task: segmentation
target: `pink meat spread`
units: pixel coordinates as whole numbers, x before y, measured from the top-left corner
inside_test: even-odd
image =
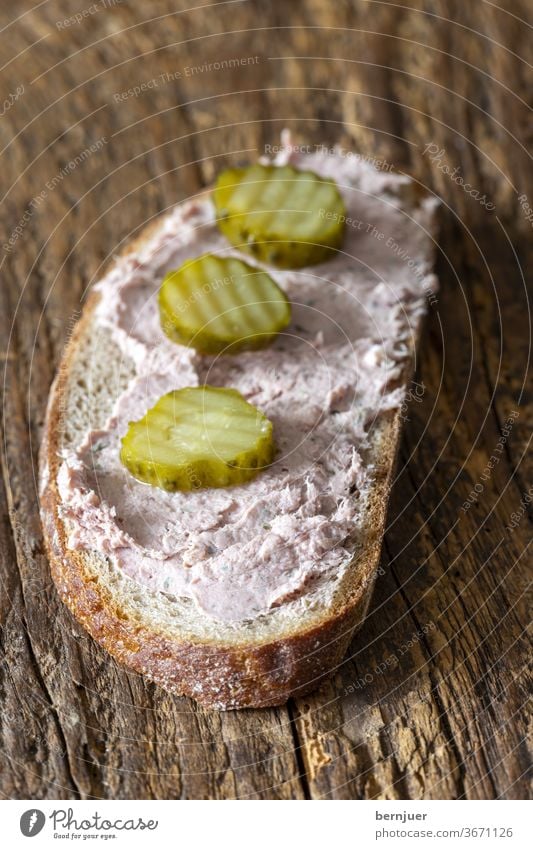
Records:
[[[90,431],[79,446],[64,451],[58,480],[61,499],[60,516],[65,521],[71,549],[97,550],[136,583],[167,596],[191,599],[205,615],[219,621],[236,624],[317,594],[321,597],[337,584],[350,564],[354,546],[364,533],[364,507],[376,473],[368,453],[370,430],[385,412],[401,407],[409,361],[421,318],[437,286],[432,270],[435,199],[425,198],[413,209],[410,179],[374,168],[360,157],[335,149],[302,154],[286,136],[274,163],[292,165],[335,180],[343,195],[347,209],[343,249],[333,259],[307,269],[283,271],[267,269],[292,302],[292,323],[267,350],[211,358],[169,341],[160,329],[156,295],[165,272],[204,252],[240,256],[217,230],[211,199],[192,200],[175,208],[163,224],[140,249],[119,260],[97,287],[100,297],[94,320],[109,330],[127,360],[134,361],[136,374],[102,429]],[[207,384],[234,388],[272,420],[278,453],[272,466],[245,485],[171,494],[137,481],[120,465],[119,442],[131,420],[139,420],[161,395],[172,389]]]

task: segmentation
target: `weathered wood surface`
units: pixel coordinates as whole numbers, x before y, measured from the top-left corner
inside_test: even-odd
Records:
[[[528,145],[531,141],[531,58],[527,3],[413,2],[399,5],[361,0],[221,3],[187,11],[183,2],[101,4],[25,1],[0,7],[0,62],[4,103],[0,123],[2,176],[1,241],[4,245],[25,217],[11,250],[1,249],[0,316],[4,364],[0,617],[2,626],[1,794],[17,798],[523,798],[527,796],[527,606],[531,532],[531,382],[527,383],[530,326],[525,247],[532,232],[522,194],[533,205]],[[88,638],[59,602],[50,580],[38,517],[35,480],[37,455],[49,385],[86,290],[112,253],[152,216],[209,183],[222,163],[253,157],[278,140],[281,127],[290,126],[301,142],[343,145],[403,167],[444,198],[439,258],[442,290],[431,309],[416,375],[422,397],[410,403],[377,589],[368,619],[336,677],[316,694],[277,710],[220,714],[204,712],[188,700],[171,697],[122,670]],[[120,100],[115,95],[158,78],[151,88]],[[473,199],[457,181],[458,172],[479,195]],[[86,10],[80,22],[66,26],[63,19]],[[81,154],[103,138],[95,153]]]

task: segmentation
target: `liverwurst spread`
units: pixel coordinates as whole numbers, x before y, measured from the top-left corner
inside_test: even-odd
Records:
[[[177,206],[143,246],[119,260],[97,287],[99,298],[94,320],[109,331],[125,357],[135,365],[135,375],[102,429],[89,431],[79,445],[64,451],[58,481],[61,500],[60,515],[67,525],[69,548],[96,550],[138,584],[168,596],[188,598],[212,619],[236,624],[335,586],[349,566],[356,541],[364,539],[363,510],[376,470],[367,459],[370,430],[385,412],[401,407],[409,363],[421,318],[437,286],[432,272],[434,199],[428,197],[413,204],[409,178],[376,169],[356,155],[337,150],[302,153],[286,138],[275,164],[289,164],[335,180],[347,205],[343,248],[328,262],[298,270],[266,269],[292,302],[292,322],[268,349],[229,356],[204,356],[170,341],[160,328],[156,295],[164,274],[190,258],[209,252],[255,261],[233,249],[216,228],[212,202],[204,196]],[[172,493],[138,482],[119,461],[120,440],[130,421],[140,419],[161,395],[171,390],[205,383],[234,388],[273,421],[277,452],[273,465],[243,486]]]

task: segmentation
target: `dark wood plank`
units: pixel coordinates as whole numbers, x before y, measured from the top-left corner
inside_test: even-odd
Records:
[[[0,118],[3,245],[27,212],[13,250],[0,252],[3,380],[2,598],[1,737],[0,793],[13,798],[485,798],[526,796],[527,593],[532,506],[524,501],[531,479],[529,444],[533,414],[528,366],[530,331],[523,245],[532,228],[516,196],[533,197],[528,155],[528,33],[526,0],[502,8],[484,3],[483,15],[459,2],[393,4],[360,2],[220,3],[206,11],[163,0],[153,9],[125,3],[93,14],[67,27],[60,22],[81,9],[79,2],[37,4],[27,1],[0,10],[3,92],[15,94]],[[337,676],[314,695],[277,710],[215,715],[167,694],[118,668],[81,630],[57,600],[42,547],[35,482],[36,460],[49,384],[86,292],[114,251],[154,215],[209,183],[223,162],[250,159],[278,140],[285,125],[305,144],[340,144],[384,159],[412,173],[444,199],[439,298],[431,308],[417,373],[424,397],[409,407],[379,581],[370,615]],[[456,174],[467,180],[478,197],[467,195]],[[98,147],[72,168],[68,164],[97,143]],[[154,81],[149,89],[124,96],[130,88]]]

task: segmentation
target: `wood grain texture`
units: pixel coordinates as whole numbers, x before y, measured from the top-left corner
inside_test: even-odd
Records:
[[[528,796],[528,588],[531,571],[531,452],[530,306],[526,276],[532,229],[525,204],[533,206],[530,38],[526,1],[465,3],[455,0],[393,4],[363,0],[219,3],[190,11],[184,2],[94,4],[24,1],[0,9],[0,65],[5,102],[0,110],[2,176],[0,317],[4,366],[0,617],[2,629],[0,793],[12,798],[524,798]],[[50,381],[87,292],[108,257],[155,215],[209,183],[222,164],[252,158],[277,142],[284,125],[304,144],[340,144],[403,168],[444,199],[438,264],[442,288],[430,311],[410,404],[376,592],[368,619],[335,678],[313,695],[280,709],[221,714],[205,712],[186,699],[173,698],[121,669],[85,635],[56,598],[43,548],[35,485],[37,454]],[[77,12],[81,22],[64,23]]]

